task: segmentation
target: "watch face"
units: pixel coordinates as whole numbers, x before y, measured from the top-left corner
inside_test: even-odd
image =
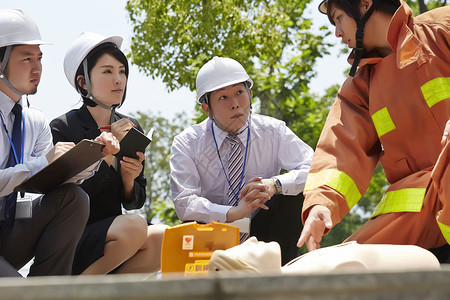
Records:
[[[275,183],[277,189],[277,193],[280,194],[281,194],[282,190],[282,186],[280,181],[277,179],[276,178]]]

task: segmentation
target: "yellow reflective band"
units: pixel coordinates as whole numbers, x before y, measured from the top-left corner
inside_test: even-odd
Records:
[[[378,135],[380,137],[396,128],[394,124],[386,107],[383,108],[373,114],[372,117],[373,122]]]
[[[308,173],[307,180],[305,186],[305,191],[311,190],[324,185],[328,186],[334,189],[343,195],[345,198],[349,208],[350,209],[361,199],[361,194],[358,189],[352,178],[345,173],[334,169],[328,169],[315,173]]]
[[[422,92],[425,100],[429,108],[430,108],[437,103],[445,99],[450,98],[450,77],[439,77],[429,81],[423,85],[421,87]]]
[[[448,244],[450,244],[450,226],[444,224],[437,221],[439,227],[444,237]]]
[[[425,188],[409,188],[393,191],[387,192],[382,199],[375,209],[371,217],[372,218],[378,215],[383,214],[397,212],[419,212],[421,211],[426,190]]]

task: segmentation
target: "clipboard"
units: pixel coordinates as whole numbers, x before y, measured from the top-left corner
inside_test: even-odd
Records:
[[[129,157],[137,159],[139,158],[136,154],[137,151],[145,153],[145,148],[149,145],[152,140],[153,132],[154,134],[154,129],[152,128],[147,135],[141,132],[136,128],[132,127],[120,142],[120,151],[115,155],[120,161],[123,156]]]
[[[71,149],[34,175],[15,187],[14,191],[35,193],[40,194],[45,194],[67,181],[99,160],[103,157],[102,152],[104,145],[103,143],[93,140],[83,139]]]

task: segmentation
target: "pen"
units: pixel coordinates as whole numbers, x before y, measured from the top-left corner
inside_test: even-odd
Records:
[[[111,127],[109,124],[108,126],[98,127],[98,129],[103,130],[111,129]],[[134,124],[131,126],[136,127],[136,125]]]

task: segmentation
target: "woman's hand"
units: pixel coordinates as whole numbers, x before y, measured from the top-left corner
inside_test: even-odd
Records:
[[[129,119],[125,118],[117,121],[112,124],[111,125],[111,132],[119,141],[119,143],[128,132],[131,128],[136,126],[136,125],[132,123]]]
[[[134,181],[139,175],[142,171],[143,167],[142,163],[145,158],[144,154],[141,152],[136,152],[138,159],[136,159],[124,156],[122,161],[120,161],[121,167],[121,173],[122,181],[126,190],[128,187],[129,189],[133,188],[134,184]]]

